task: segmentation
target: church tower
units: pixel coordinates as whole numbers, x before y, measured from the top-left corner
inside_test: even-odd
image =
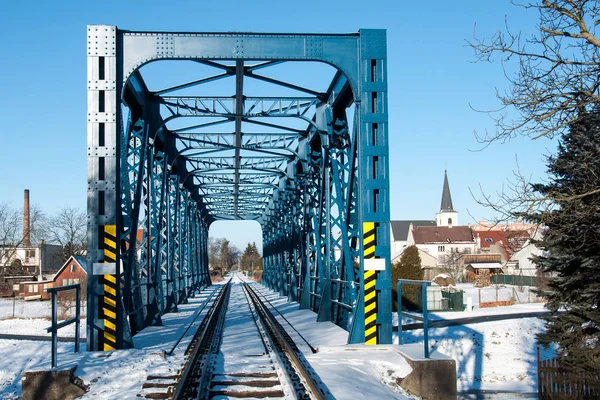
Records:
[[[450,226],[450,227],[458,225],[458,212],[453,209],[452,201],[448,181],[447,172],[445,169],[442,197],[440,211],[436,215],[436,224],[439,226]]]

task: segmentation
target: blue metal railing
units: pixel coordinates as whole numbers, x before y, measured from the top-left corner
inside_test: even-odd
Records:
[[[55,368],[57,360],[58,329],[62,328],[71,324],[75,323],[75,353],[79,352],[80,346],[80,296],[81,298],[80,289],[80,284],[70,285],[46,289],[46,293],[52,293],[52,325],[45,330],[52,333],[52,368]],[[61,291],[71,290],[76,289],[76,316],[67,320],[58,323],[57,316],[57,294]]]
[[[398,322],[399,344],[403,344],[402,337],[402,284],[411,285],[417,285],[421,286],[421,290],[423,313],[424,350],[424,358],[430,358],[430,354],[428,340],[428,322],[427,295],[427,287],[431,285],[430,281],[399,279],[397,283],[398,318]]]

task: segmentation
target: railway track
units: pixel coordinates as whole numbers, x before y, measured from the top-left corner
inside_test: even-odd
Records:
[[[259,398],[282,399],[329,399],[333,397],[305,359],[302,353],[255,291],[250,284],[234,279],[225,284],[215,299],[186,351],[186,361],[180,373],[169,377],[149,377],[143,388],[160,390],[155,393],[147,393],[146,398],[193,399]]]

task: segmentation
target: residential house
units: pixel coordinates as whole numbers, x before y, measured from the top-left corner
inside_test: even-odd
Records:
[[[51,276],[60,268],[62,261],[62,247],[58,245],[54,245],[41,243],[39,246],[22,246],[16,247],[12,245],[0,245],[0,296],[5,297],[15,296],[19,291],[19,283],[26,281],[33,281],[37,275],[39,280],[43,280],[45,276]]]
[[[523,244],[511,256],[509,260],[506,264],[506,273],[508,274],[528,276],[536,276],[537,272],[537,267],[530,258],[533,256],[537,256],[542,255],[543,251],[534,245],[531,241],[540,239],[542,234],[541,230],[536,230],[532,236],[524,240]]]
[[[81,256],[71,256],[56,273],[51,279],[34,281],[26,281],[20,283],[19,297],[20,296],[28,300],[42,299],[41,300],[51,299],[51,295],[44,291],[48,288],[57,287],[80,283],[81,285],[85,286],[87,281],[87,264],[85,258]]]
[[[416,245],[420,249],[429,254],[438,260],[438,267],[445,263],[444,257],[453,249],[461,253],[476,253],[477,243],[474,238],[471,229],[467,226],[445,226],[423,227],[415,227],[411,226],[409,230],[408,245]]]
[[[536,267],[530,259],[534,255],[539,255],[543,252],[531,243],[532,236],[529,229],[521,230],[506,230],[479,230],[474,232],[481,253],[499,253],[501,256],[501,263],[504,268],[504,272],[508,274],[532,276],[536,276]],[[538,238],[540,234],[538,230],[535,230],[532,237]]]
[[[538,229],[538,225],[524,222],[525,221],[518,221],[503,223],[495,223],[487,221],[480,221],[476,224],[468,224],[474,232],[483,231],[527,231],[531,236]]]
[[[0,267],[4,273],[10,275],[10,267],[18,264],[18,270],[23,274],[43,274],[57,271],[62,262],[62,246],[58,245],[46,244],[42,243],[38,246],[23,246],[15,247],[11,245],[0,245]],[[40,272],[40,264],[42,268]]]

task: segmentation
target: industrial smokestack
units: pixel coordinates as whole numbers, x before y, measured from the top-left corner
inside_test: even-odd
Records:
[[[24,204],[23,227],[23,246],[31,246],[30,227],[30,215],[29,194],[29,190],[25,188],[24,193]]]

